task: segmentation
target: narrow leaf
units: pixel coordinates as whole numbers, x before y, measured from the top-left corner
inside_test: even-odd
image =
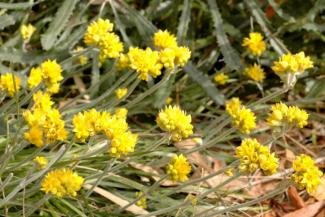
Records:
[[[191,0],[184,0],[184,4],[182,9],[182,13],[180,19],[178,27],[177,38],[180,43],[182,43],[186,37],[188,29],[188,27],[190,20],[191,4]]]

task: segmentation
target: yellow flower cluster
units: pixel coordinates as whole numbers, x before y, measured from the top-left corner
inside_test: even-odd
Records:
[[[99,112],[94,109],[76,114],[73,118],[73,123],[75,136],[79,141],[84,142],[88,138],[95,135],[97,133],[103,133],[109,138],[111,142],[111,146],[109,151],[113,156],[118,157],[125,155],[131,152],[134,152],[135,146],[137,142],[138,136],[132,133],[128,128],[128,124],[126,121],[127,110],[122,108],[116,110],[114,115],[110,114],[111,113],[105,111]]]
[[[187,160],[185,156],[181,154],[182,155],[175,156],[171,159],[170,163],[167,165],[166,170],[167,174],[170,179],[174,181],[178,181],[182,182],[188,180],[188,175],[191,171],[191,167]]]
[[[74,172],[70,169],[62,168],[64,169],[57,169],[52,171],[48,173],[42,181],[41,184],[41,190],[48,194],[50,193],[58,197],[69,196],[76,197],[77,193],[81,188],[83,183],[84,183],[84,178],[80,176],[75,172]]]
[[[117,99],[121,99],[127,94],[128,90],[127,88],[120,88],[116,90],[115,93]]]
[[[269,149],[265,146],[261,145],[256,139],[252,139],[248,138],[243,140],[242,141],[240,146],[236,148],[236,157],[240,159],[240,163],[239,168],[241,172],[248,173],[253,173],[257,170],[260,169],[262,170],[264,174],[269,175],[276,173],[277,169],[279,165],[278,159],[275,157],[274,153],[271,154]]]
[[[251,66],[244,69],[244,74],[250,78],[251,79],[258,82],[263,82],[263,81],[265,78],[265,73],[263,69],[262,70],[261,66],[255,63],[255,64]]]
[[[273,66],[272,69],[275,73],[281,75],[281,74],[294,73],[292,74],[299,73],[303,73],[305,70],[313,67],[313,62],[309,59],[311,58],[307,56],[306,57],[304,52],[300,52],[296,54],[293,54],[295,55],[289,53],[284,55],[280,57],[278,61],[275,61]]]
[[[24,138],[32,144],[38,147],[42,147],[45,144],[57,141],[62,141],[67,138],[68,133],[64,127],[65,124],[61,117],[61,115],[58,110],[52,107],[53,103],[49,94],[39,91],[33,95],[34,107],[30,110],[28,110],[23,113],[23,116],[27,123],[29,127],[28,131],[24,133]]]
[[[313,159],[306,155],[302,154],[296,158],[293,163],[293,167],[294,173],[291,177],[292,179],[297,185],[299,189],[306,189],[308,193],[311,193],[316,190],[316,189],[321,182],[321,177],[323,174],[315,165],[315,163]]]
[[[106,59],[111,58],[118,58],[123,50],[123,45],[121,41],[120,40],[119,36],[112,32],[113,28],[113,24],[107,19],[104,20],[100,18],[95,22],[95,21],[90,24],[87,28],[87,30],[84,36],[84,41],[86,45],[90,46],[94,46],[98,47],[100,51],[99,54],[99,59],[102,64]]]
[[[242,106],[240,100],[237,98],[232,98],[232,99],[226,102],[226,110],[231,117],[232,117],[232,121],[233,125],[237,127],[240,131],[241,132],[245,134],[249,134],[252,130],[256,128],[256,118],[253,112],[249,109],[248,109],[244,106]]]
[[[147,207],[147,203],[146,198],[144,195],[141,199],[136,202],[136,205],[144,209],[148,208]],[[137,197],[139,197],[143,195],[145,193],[141,192],[136,192],[135,195]]]
[[[27,25],[22,25],[20,29],[20,31],[21,35],[24,40],[25,41],[29,41],[32,35],[36,30],[36,29],[33,25],[29,24]]]
[[[57,60],[47,60],[40,65],[40,67],[32,68],[32,69],[28,78],[28,87],[31,89],[37,86],[43,81],[44,81],[45,85],[47,88],[47,92],[53,94],[58,92],[59,91],[60,83],[63,79],[61,66],[55,61]]]
[[[136,47],[131,47],[127,54],[122,54],[117,64],[117,68],[121,69],[130,68],[137,71],[139,74],[139,79],[143,80],[148,81],[149,77],[156,77],[161,75],[161,71],[164,66],[167,69],[174,69],[177,65],[181,67],[185,65],[190,58],[191,54],[190,50],[186,47],[180,46],[177,45],[176,37],[167,31],[163,31],[159,30],[158,32],[154,34],[153,40],[155,47],[157,47],[158,51],[154,50],[150,48],[143,49]]]
[[[215,82],[220,85],[224,85],[228,82],[229,78],[229,76],[224,73],[217,73],[214,77]]]
[[[261,56],[262,54],[266,49],[266,44],[263,40],[263,36],[260,33],[256,32],[251,32],[250,34],[249,32],[249,37],[245,37],[243,41],[242,46],[247,47],[248,52],[255,56]]]
[[[89,62],[89,58],[88,57],[84,55],[80,55],[78,59],[79,59],[80,66],[81,64],[82,66],[88,63]],[[81,46],[79,46],[77,47],[72,51],[79,53],[77,52],[81,52],[85,49]]]
[[[16,92],[18,92],[21,87],[21,80],[18,76],[14,75],[11,73],[7,73],[5,74],[0,76],[0,90],[2,90],[6,91],[7,95],[11,97],[13,97]]]
[[[39,156],[38,156],[34,158],[33,161],[34,162],[37,164],[40,169],[44,169],[48,163],[48,161],[45,157]]]
[[[164,110],[160,111],[156,120],[156,121],[158,125],[161,129],[170,133],[171,135],[171,139],[174,141],[180,141],[183,139],[188,137],[193,134],[193,126],[191,123],[191,115],[187,115],[185,111],[181,110],[178,106],[167,106]]]
[[[307,120],[309,115],[308,114],[305,110],[301,109],[300,109],[296,106],[288,106],[282,103],[277,103],[271,107],[271,112],[268,117],[267,121],[270,126],[277,127],[282,126],[285,124],[296,126],[299,128],[302,128],[308,124]]]

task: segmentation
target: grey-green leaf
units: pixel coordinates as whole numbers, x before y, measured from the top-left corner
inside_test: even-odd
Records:
[[[8,26],[15,24],[15,20],[12,16],[5,14],[3,15],[1,15],[0,18],[0,30],[1,30]]]

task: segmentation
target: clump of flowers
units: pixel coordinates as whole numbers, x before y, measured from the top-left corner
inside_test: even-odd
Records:
[[[148,208],[147,207],[147,203],[146,198],[144,195],[141,199],[136,202],[136,205],[144,209]],[[145,194],[142,192],[136,192],[135,195],[136,197],[140,197]]]
[[[214,76],[214,80],[217,84],[222,85],[224,85],[228,82],[229,78],[229,76],[224,73],[218,73]]]
[[[271,112],[268,117],[267,120],[268,124],[273,127],[278,127],[287,125],[291,126],[295,126],[299,128],[302,128],[308,124],[307,120],[309,115],[308,114],[305,110],[301,109],[296,106],[288,106],[284,104],[282,102],[276,104],[271,107]]]
[[[50,193],[58,197],[70,196],[74,197],[78,194],[76,193],[81,189],[83,182],[84,184],[84,178],[80,176],[75,172],[74,172],[70,169],[62,168],[64,169],[57,169],[52,171],[48,173],[42,181],[41,186],[41,190],[48,194]]]
[[[186,112],[182,110],[177,106],[167,106],[164,110],[160,111],[156,120],[157,123],[160,128],[165,131],[170,133],[171,135],[171,139],[174,141],[180,141],[183,139],[188,137],[193,134],[193,126],[191,123],[191,116],[186,114]]]
[[[11,97],[13,97],[16,92],[18,92],[21,87],[21,80],[18,76],[14,75],[11,73],[7,73],[5,74],[0,76],[0,90],[2,90],[6,91],[7,95]]]
[[[321,177],[323,174],[317,167],[313,159],[307,155],[301,154],[294,160],[293,165],[294,174],[292,174],[291,178],[297,185],[300,190],[305,189],[306,189],[308,193],[311,193],[316,190],[316,189],[321,182]]]
[[[164,66],[167,69],[172,69],[178,66],[181,67],[185,65],[190,58],[191,54],[190,50],[186,47],[182,46],[178,46],[175,35],[171,34],[166,30],[164,31],[160,30],[154,34],[153,38],[153,42],[157,50],[153,50],[148,47],[146,49],[142,49],[137,47],[131,47],[127,54],[121,54],[118,62],[117,63],[117,67],[119,70],[129,68],[135,70],[139,75],[139,79],[143,80],[148,81],[150,76],[154,78],[161,75],[161,71]]]
[[[44,144],[51,143],[57,141],[62,141],[67,138],[68,133],[64,127],[65,124],[58,110],[52,107],[53,103],[49,94],[39,91],[33,95],[34,107],[30,110],[28,110],[23,113],[23,116],[29,127],[28,131],[24,133],[24,138],[32,144],[38,147],[42,147]]]
[[[191,171],[191,167],[187,160],[185,156],[181,154],[182,155],[175,156],[171,159],[170,163],[167,165],[166,170],[167,174],[170,179],[174,181],[178,181],[182,182],[188,180],[188,175]]]
[[[123,50],[123,45],[121,41],[120,40],[119,36],[112,32],[113,28],[113,24],[107,19],[104,20],[100,18],[95,22],[95,21],[90,24],[87,28],[87,30],[84,36],[84,41],[86,45],[98,47],[100,51],[99,54],[99,59],[102,64],[106,59],[111,58],[118,58]]]
[[[36,29],[33,25],[29,24],[27,25],[22,25],[20,29],[20,31],[21,35],[24,40],[25,41],[29,41],[32,35],[36,30]]]
[[[251,79],[258,82],[263,82],[263,81],[265,78],[265,73],[263,69],[262,70],[261,66],[255,63],[255,64],[251,66],[244,69],[244,74],[250,78]]]
[[[120,88],[116,90],[115,93],[117,99],[121,99],[127,94],[128,90],[127,88]]]
[[[89,58],[88,57],[84,55],[81,55],[78,57],[80,65],[82,65],[82,66],[88,63],[89,62]],[[85,49],[81,46],[77,46],[79,47],[76,47],[73,51],[78,53],[79,52],[85,51],[83,50]]]
[[[34,158],[33,161],[34,162],[37,164],[40,169],[44,169],[48,163],[48,161],[45,157],[39,156],[38,156]]]
[[[236,148],[236,156],[240,161],[239,170],[244,173],[249,173],[249,174],[253,173],[258,169],[262,170],[264,174],[269,175],[276,173],[279,163],[278,158],[275,157],[274,153],[271,154],[269,149],[265,146],[261,145],[256,139],[252,139],[248,138],[243,140],[242,141],[240,146]]]
[[[248,134],[254,129],[256,128],[256,118],[254,113],[249,109],[244,106],[242,106],[240,100],[237,98],[232,98],[232,99],[226,102],[226,110],[230,116],[231,116],[233,125],[239,129],[241,133]]]
[[[262,54],[266,49],[266,44],[263,40],[263,36],[260,33],[256,32],[251,32],[250,34],[249,32],[249,37],[245,37],[243,41],[242,46],[246,47],[249,53],[250,53],[255,56],[261,56]]]
[[[126,122],[127,110],[122,108],[116,109],[114,116],[110,113],[105,111],[99,112],[94,109],[92,109],[89,111],[80,112],[73,117],[73,123],[75,136],[78,141],[83,142],[90,137],[95,135],[97,133],[101,133],[105,134],[111,143],[109,152],[116,157],[120,157],[129,153],[134,152],[135,146],[137,142],[138,138],[138,134],[133,134],[128,128],[128,123]]]
[[[35,87],[39,85],[43,80],[45,84],[47,88],[47,92],[53,94],[58,92],[59,91],[60,83],[63,79],[62,72],[62,67],[55,61],[57,60],[47,60],[41,64],[40,67],[32,68],[27,82],[30,89]]]
[[[297,74],[302,73],[306,70],[313,67],[313,63],[310,58],[311,57],[305,56],[305,52],[300,52],[296,54],[294,54],[288,53],[281,56],[278,60],[274,62],[272,69],[275,73],[279,75],[291,73],[292,74]]]

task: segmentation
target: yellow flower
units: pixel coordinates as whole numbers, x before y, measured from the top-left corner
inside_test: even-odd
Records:
[[[143,196],[141,199],[136,202],[136,205],[144,209],[148,208],[147,207],[146,196]],[[145,193],[141,192],[136,192],[135,195],[136,197],[140,197]]]
[[[272,70],[277,74],[284,74],[291,73],[295,74],[296,73],[303,73],[305,70],[313,67],[313,63],[310,59],[310,57],[306,57],[304,53],[305,52],[298,52],[300,53],[294,55],[289,53],[281,56],[277,62],[276,60],[273,64]]]
[[[174,98],[168,97],[167,97],[165,101],[166,106],[167,105],[170,105],[172,103],[173,99]]]
[[[123,50],[123,45],[120,41],[120,38],[114,33],[105,33],[100,39],[98,43],[98,45],[100,50],[99,57],[100,62],[103,63],[106,59],[111,58],[118,58]]]
[[[27,25],[22,25],[20,31],[21,34],[23,39],[25,40],[23,41],[29,41],[29,40],[34,32],[36,31],[36,29],[33,25],[29,24]]]
[[[43,146],[44,145],[43,138],[43,131],[40,127],[36,126],[37,127],[31,127],[28,132],[25,132],[24,135],[24,139],[25,139],[32,144],[39,148]]]
[[[236,148],[236,154],[235,156],[240,159],[240,161],[239,170],[244,173],[254,173],[257,169],[261,169],[262,170],[264,174],[269,175],[276,173],[277,169],[279,165],[278,159],[274,156],[274,153],[271,154],[268,148],[268,147],[261,145],[256,139],[252,139],[248,138],[243,140],[242,141],[240,146]]]
[[[254,129],[256,128],[256,119],[255,115],[251,110],[246,108],[247,107],[241,106],[241,101],[237,98],[232,98],[231,100],[226,103],[226,110],[231,117],[232,117],[232,121],[233,125],[239,129],[241,133],[248,134]]]
[[[293,166],[294,174],[292,174],[291,178],[297,185],[299,189],[306,189],[308,193],[311,193],[316,190],[316,189],[321,182],[321,177],[323,174],[317,167],[313,159],[307,155],[302,154],[296,158],[293,163]]]
[[[228,82],[229,78],[229,76],[227,75],[224,74],[226,73],[217,73],[214,77],[215,82],[220,85],[224,85]]]
[[[188,180],[188,175],[191,171],[191,167],[187,160],[185,156],[181,154],[182,155],[174,156],[172,159],[168,165],[167,164],[166,170],[167,174],[171,180],[175,181],[179,181],[182,182]]]
[[[7,73],[0,76],[0,89],[6,91],[8,96],[13,97],[16,92],[18,92],[21,87],[21,79],[17,76],[10,73]]]
[[[128,55],[127,53],[130,63],[130,68],[131,68],[135,70],[139,73],[139,79],[143,80],[148,81],[149,77],[149,76],[156,77],[160,75],[161,73],[162,64],[160,63],[159,62],[159,53],[156,51],[152,51],[149,47],[145,50],[138,48],[131,47],[129,50]]]
[[[62,73],[62,69],[60,65],[55,61],[57,60],[47,60],[41,64],[42,75],[44,80],[45,80],[45,85],[47,86],[49,94],[50,93],[57,93],[59,90],[59,82],[63,80],[63,78],[61,74]]]
[[[133,132],[127,131],[126,132],[116,133],[114,134],[112,139],[111,142],[111,146],[109,151],[113,156],[117,157],[121,157],[122,155],[126,155],[129,153],[134,152],[135,147],[138,139],[138,135],[131,133]]]
[[[244,73],[247,76],[251,79],[258,82],[263,82],[263,81],[265,78],[265,73],[263,69],[262,70],[261,66],[255,63],[254,65],[247,68],[245,68]]]
[[[170,133],[173,141],[180,141],[183,139],[188,137],[193,134],[193,127],[191,123],[191,116],[186,114],[186,112],[182,110],[177,106],[169,106],[164,109],[165,110],[160,111],[156,120],[157,123],[160,128],[165,131]]]
[[[190,52],[189,48],[181,46],[182,47],[176,47],[175,50],[175,64],[182,67],[187,63],[191,56],[191,50]]]
[[[31,89],[39,85],[42,81],[43,77],[42,78],[43,74],[42,71],[40,67],[36,67],[36,68],[33,67],[30,72],[27,83],[28,83],[28,88]]]
[[[166,48],[162,50],[159,53],[160,62],[162,63],[165,68],[170,69],[174,68],[175,66],[175,60],[176,56],[175,49],[171,48]]]
[[[89,58],[88,57],[84,55],[80,55],[79,58],[79,62],[81,66],[82,64],[82,66],[88,63],[89,62]],[[72,51],[77,52],[78,52],[78,53],[83,51],[84,49],[83,47],[79,46],[77,47],[75,47],[77,48]]]
[[[126,108],[117,108],[115,111],[115,113],[116,117],[122,119],[126,119],[128,111]]]
[[[90,24],[87,28],[87,30],[84,36],[84,40],[85,44],[90,45],[97,45],[99,41],[102,37],[104,35],[108,32],[111,32],[113,29],[113,24],[107,19],[104,20],[100,18],[95,22],[95,21]]]
[[[54,103],[51,99],[51,97],[48,93],[44,93],[41,91],[37,91],[33,96],[34,106],[33,104],[33,109],[37,109],[41,111],[49,111],[52,107]]]
[[[37,164],[40,169],[44,169],[48,163],[48,161],[45,157],[39,156],[36,157],[32,160]]]
[[[116,90],[115,89],[115,94],[117,99],[121,99],[127,94],[128,90],[127,88],[120,88]]]
[[[281,126],[285,124],[296,126],[299,128],[302,128],[308,124],[307,119],[308,121],[308,114],[305,110],[301,109],[300,109],[296,106],[289,106],[289,107],[282,103],[277,103],[271,107],[271,112],[268,117],[267,121],[270,126],[277,127]]]
[[[118,70],[120,70],[127,69],[129,66],[130,62],[128,56],[125,54],[120,54],[120,56],[117,62],[117,65],[116,66]]]
[[[250,34],[249,32],[249,37],[244,38],[242,45],[242,46],[247,47],[248,52],[252,54],[253,55],[258,56],[262,55],[262,54],[266,49],[266,45],[264,41],[263,42],[263,37],[260,33],[256,32],[251,32]]]
[[[163,30],[160,30],[154,34],[153,41],[155,46],[161,49],[169,48],[173,48],[177,46],[177,44],[176,37],[172,34],[167,31],[168,30],[161,31]]]
[[[84,183],[84,179],[75,172],[74,173],[71,169],[67,169],[63,168],[64,169],[57,169],[52,171],[48,173],[42,181],[41,186],[41,190],[48,194],[50,193],[58,197],[69,196],[76,197],[77,193],[81,188],[83,183]]]

